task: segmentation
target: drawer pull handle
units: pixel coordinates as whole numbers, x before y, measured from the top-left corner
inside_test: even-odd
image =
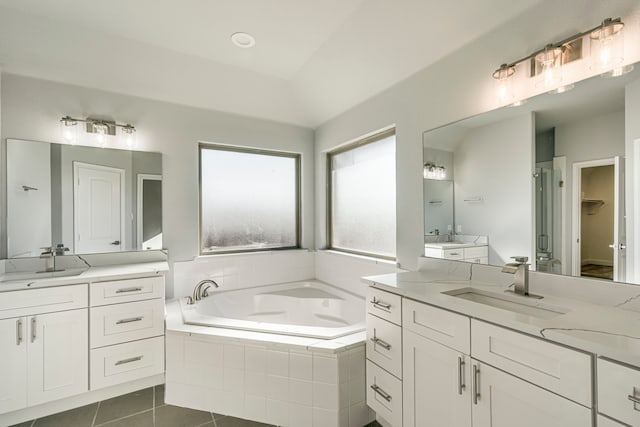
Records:
[[[369,387],[372,389],[379,395],[388,402],[391,402],[392,398],[392,396],[387,393],[377,385],[375,384],[374,384]]]
[[[473,404],[476,405],[478,404],[478,400],[480,400],[479,383],[479,377],[480,371],[478,366],[474,364],[473,367]]]
[[[458,256],[461,255],[457,252],[450,252],[449,255],[454,256]]]
[[[638,398],[633,395],[628,395],[628,400],[632,401],[635,404],[640,404],[640,398]]]
[[[123,288],[116,290],[116,293],[121,293],[134,292],[141,291],[144,289],[141,287],[131,287],[129,288]]]
[[[37,322],[36,317],[32,317],[31,322],[31,340],[32,344],[34,342],[36,338],[36,334]]]
[[[22,319],[18,319],[16,322],[16,345],[18,346],[22,343],[23,339],[22,332]]]
[[[382,347],[386,350],[390,350],[392,346],[388,343],[385,341],[374,336],[371,340],[373,343],[378,345]]]
[[[142,355],[138,356],[121,360],[115,363],[116,366],[134,362],[141,360],[144,357]]]
[[[464,357],[459,356],[458,359],[458,391],[459,395],[462,395],[466,387],[466,385],[464,382],[464,370],[465,362],[463,358]]]
[[[374,297],[371,301],[374,307],[388,311],[391,309],[391,304],[385,303],[381,301],[378,300]]]
[[[144,317],[142,316],[138,317],[137,317],[122,319],[117,321],[116,324],[123,324],[135,322],[143,320]]]

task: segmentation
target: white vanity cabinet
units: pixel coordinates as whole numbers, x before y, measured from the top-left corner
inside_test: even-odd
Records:
[[[439,245],[433,244],[425,245],[425,257],[439,258],[451,260],[457,260],[480,264],[488,264],[488,246],[486,245],[463,247],[454,248],[446,247],[439,247]]]
[[[640,425],[640,370],[605,359],[601,358],[597,360],[597,371],[598,383],[597,387],[598,399],[598,412],[610,418],[632,426],[636,426]],[[614,425],[613,421],[609,422]]]
[[[75,395],[88,390],[88,335],[87,284],[62,287],[8,292],[1,294],[0,317],[13,316],[0,320],[0,379],[0,414]]]

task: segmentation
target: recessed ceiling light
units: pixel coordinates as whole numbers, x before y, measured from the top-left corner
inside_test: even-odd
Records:
[[[249,48],[254,47],[256,43],[255,38],[251,35],[247,33],[241,32],[237,32],[231,35],[231,40],[233,44],[241,48]]]

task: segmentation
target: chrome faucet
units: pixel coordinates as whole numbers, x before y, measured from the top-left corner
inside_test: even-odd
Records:
[[[195,303],[196,301],[200,301],[201,299],[209,296],[208,289],[212,287],[218,288],[219,286],[214,280],[210,279],[204,279],[199,282],[195,287],[192,296],[187,296],[187,304],[191,305]]]
[[[529,296],[529,270],[528,257],[520,256],[510,257],[515,260],[515,262],[506,264],[503,266],[502,271],[504,273],[514,274],[515,275],[513,284],[514,288],[513,292],[520,295]]]
[[[64,252],[70,250],[62,244],[58,244],[57,246],[44,247],[40,248],[44,250],[39,257],[46,260],[45,268],[46,269],[40,272],[51,272],[64,271],[64,269],[55,269],[55,257],[58,256],[64,255]]]

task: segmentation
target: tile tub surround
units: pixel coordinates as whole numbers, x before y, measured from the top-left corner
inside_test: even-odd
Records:
[[[373,420],[373,414],[365,404],[364,331],[334,340],[325,340],[189,325],[183,325],[177,301],[167,304],[167,335],[166,400],[173,404],[286,427],[362,427]]]
[[[543,319],[507,311],[461,299],[441,293],[467,287],[471,287],[501,294],[510,282],[505,274],[496,275],[500,268],[476,265],[465,267],[456,262],[439,260],[439,266],[445,267],[448,262],[450,271],[468,268],[472,271],[468,280],[447,280],[448,275],[431,270],[367,277],[362,280],[375,287],[422,302],[542,338],[634,366],[640,367],[640,320],[637,311],[622,308],[633,303],[640,295],[640,287],[629,285],[608,285],[609,296],[600,304],[585,301],[593,298],[584,293],[598,294],[604,292],[597,281],[537,273],[531,276],[531,291],[545,296],[539,303],[567,308],[569,312],[550,319]],[[556,288],[560,288],[559,293],[568,293],[564,285],[581,293],[580,300],[552,294]],[[584,289],[578,288],[578,282],[586,285]]]

